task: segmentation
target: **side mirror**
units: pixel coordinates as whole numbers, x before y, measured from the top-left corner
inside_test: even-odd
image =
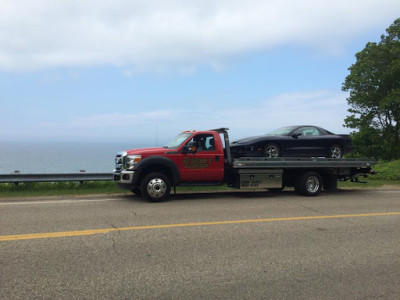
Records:
[[[197,145],[196,141],[193,141],[188,143],[189,152],[195,153],[197,150]]]
[[[197,143],[195,141],[191,141],[193,142],[190,142],[182,148],[181,153],[184,154],[191,153],[195,153],[197,150]]]
[[[182,154],[187,154],[189,151],[189,149],[187,145],[184,145],[181,151]]]
[[[291,137],[295,138],[299,138],[297,137],[301,136],[301,133],[294,133],[296,134],[292,134]]]

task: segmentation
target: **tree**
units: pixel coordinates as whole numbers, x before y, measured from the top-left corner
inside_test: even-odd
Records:
[[[360,131],[352,133],[353,143],[356,155],[365,155],[385,159],[396,159],[400,158],[400,17],[390,27],[386,29],[387,35],[382,35],[379,43],[371,42],[367,43],[364,49],[356,54],[356,63],[349,68],[350,73],[346,78],[341,89],[350,93],[347,101],[350,107],[347,111],[352,114],[346,117],[344,126],[350,128],[358,129]]]

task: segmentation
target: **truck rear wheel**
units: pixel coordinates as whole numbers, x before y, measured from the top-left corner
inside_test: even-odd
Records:
[[[143,197],[147,200],[151,202],[158,202],[165,201],[169,195],[171,186],[170,181],[168,177],[161,173],[154,172],[149,174],[142,180],[141,185],[141,192]]]
[[[297,179],[295,187],[296,191],[300,194],[306,196],[315,196],[319,194],[322,188],[322,180],[320,175],[316,172],[309,171],[311,172],[306,172],[304,173]]]

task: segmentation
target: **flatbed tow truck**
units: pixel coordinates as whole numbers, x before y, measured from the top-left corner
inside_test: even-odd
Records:
[[[203,131],[184,131],[175,138],[167,145],[163,147],[130,150],[118,153],[115,159],[116,166],[113,172],[113,179],[120,188],[130,190],[134,193],[142,196],[149,201],[154,202],[166,201],[173,186],[176,193],[176,186],[192,186],[221,185],[226,184],[230,187],[241,189],[267,189],[273,192],[279,191],[286,187],[293,187],[298,194],[306,196],[317,196],[322,190],[331,191],[337,190],[337,182],[347,180],[358,181],[358,175],[365,176],[373,173],[371,168],[376,162],[371,159],[350,159],[312,158],[282,158],[246,157],[232,158],[227,127]]]

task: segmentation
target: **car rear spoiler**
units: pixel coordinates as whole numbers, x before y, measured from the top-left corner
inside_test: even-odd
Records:
[[[346,139],[351,140],[351,136],[348,134],[337,134],[337,135]]]

